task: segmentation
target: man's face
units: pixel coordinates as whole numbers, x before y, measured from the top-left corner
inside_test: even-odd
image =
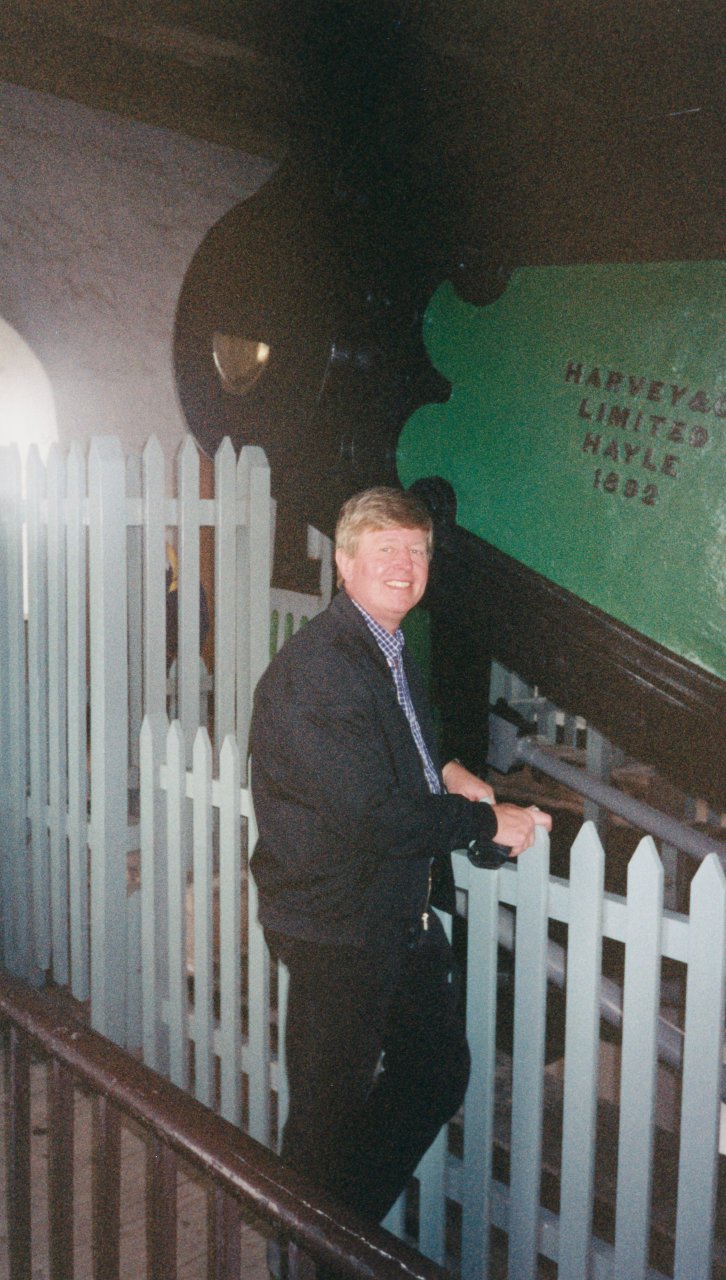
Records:
[[[427,536],[424,530],[399,527],[365,530],[359,537],[354,555],[349,555],[339,549],[336,553],[336,563],[347,594],[367,611],[383,627],[393,633],[406,615],[420,600],[426,587],[428,576]]]

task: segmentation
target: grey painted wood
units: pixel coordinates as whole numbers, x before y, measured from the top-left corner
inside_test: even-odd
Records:
[[[185,745],[180,722],[175,720],[169,727],[166,744],[167,854],[168,889],[169,1021],[169,1076],[174,1083],[185,1089],[189,1086],[188,1029],[189,1017],[187,979],[186,912],[187,863],[186,851],[187,839]]]
[[[141,896],[139,886],[134,886],[127,895],[126,914],[126,1023],[124,1044],[128,1051],[135,1054],[142,1048],[143,1040],[142,984],[141,911]]]
[[[644,1280],[648,1262],[654,1121],[657,1077],[657,1028],[660,992],[661,932],[664,886],[663,869],[652,839],[646,836],[641,842],[628,867],[628,929],[625,956],[616,1221],[614,1280]]]
[[[140,857],[141,903],[142,1011],[142,1041],[144,1061],[156,1070],[165,1071],[168,1067],[168,1059],[162,1051],[161,1007],[163,1000],[168,997],[167,875],[166,870],[165,810],[159,776],[169,725],[163,714],[145,716],[140,739]]]
[[[590,1275],[590,1263],[599,1053],[599,1004],[602,945],[602,902],[604,867],[604,853],[594,826],[588,822],[580,831],[572,849],[570,871],[571,910],[568,937],[568,974],[566,1004],[566,1032],[560,1223],[561,1230],[559,1272],[561,1280],[583,1280]]]
[[[22,499],[22,479],[19,453],[14,445],[5,451],[2,468],[5,523],[4,534],[4,613],[0,615],[6,657],[3,708],[5,783],[2,800],[4,807],[2,828],[3,874],[3,902],[13,907],[3,911],[4,957],[6,966],[17,975],[31,979],[38,977],[33,958],[31,926],[31,866],[27,849],[27,704],[23,596],[23,559],[21,525]]]
[[[247,758],[248,732],[254,688],[269,660],[269,633],[271,561],[270,472],[264,452],[256,446],[245,446],[241,452],[238,464],[237,490],[238,516],[244,523],[239,535],[237,642],[237,737],[241,760]]]
[[[65,469],[58,445],[49,450],[47,466],[48,614],[48,683],[49,703],[48,726],[49,774],[50,883],[52,958],[54,977],[63,986],[69,982],[68,859],[67,852],[67,671],[65,504]]]
[[[241,843],[240,792],[240,765],[239,754],[234,736],[229,734],[224,741],[220,755],[219,879],[220,1047],[220,1113],[231,1122],[240,1126],[242,1117],[241,1076],[241,958],[242,938],[241,901],[241,880],[247,869],[247,851]]]
[[[289,1113],[289,1091],[286,1070],[286,1023],[289,988],[289,970],[283,962],[279,961],[277,965],[277,1024],[278,1036],[277,1045],[276,1078],[277,1100],[277,1150],[281,1150],[282,1132]]]
[[[144,710],[146,714],[155,715],[166,714],[166,663],[165,506],[165,469],[164,456],[158,439],[152,435],[144,448],[142,460],[144,628],[143,633]]]
[[[91,732],[90,751],[91,783],[91,1017],[94,1028],[121,1044],[125,1031],[125,989],[118,976],[126,972],[126,881],[128,745],[128,696],[125,568],[126,562],[126,522],[124,466],[119,441],[112,437],[96,437],[91,444],[89,459],[89,575],[92,604],[90,615]]]
[[[457,885],[468,889],[467,1027],[472,1058],[472,1069],[466,1101],[462,1185],[462,1280],[479,1280],[488,1274],[490,1251],[491,1189],[496,1033],[497,935],[500,872],[474,869],[467,861],[457,859]]]
[[[12,957],[12,914],[9,908],[12,898],[12,865],[10,855],[10,825],[12,809],[12,746],[10,736],[10,654],[8,630],[10,623],[8,571],[8,557],[11,534],[12,509],[9,492],[9,469],[10,449],[0,446],[0,784],[0,905],[0,958],[5,966],[9,965]]]
[[[250,577],[250,512],[249,489],[249,460],[247,452],[243,447],[237,463],[236,485],[237,535],[236,539],[235,644],[236,697],[235,718],[235,729],[241,760],[246,760],[248,749],[248,732],[251,713],[251,692],[249,676],[251,660],[250,654],[251,632],[250,605],[251,596]]]
[[[546,1029],[549,860],[549,842],[546,833],[540,831],[535,846],[517,858],[517,897],[515,959],[515,992],[511,1140],[511,1200],[509,1234],[509,1280],[536,1280],[539,1219],[543,1112],[544,1056]]]
[[[674,1280],[708,1280],[711,1274],[718,1162],[718,1117],[720,1108],[723,1052],[723,1014],[726,989],[726,877],[715,853],[705,860],[692,883],[683,1080]]]
[[[446,1203],[448,1160],[448,1125],[444,1125],[440,1131],[435,1141],[424,1155],[416,1172],[419,1182],[419,1230],[418,1247],[426,1256],[444,1266],[446,1258]],[[451,917],[444,913],[437,913],[451,942],[452,926]]]
[[[142,635],[143,619],[142,586],[143,567],[142,556],[142,524],[127,516],[127,601],[128,657],[129,743],[129,767],[138,771],[139,759],[139,738],[143,714],[143,674]],[[132,454],[126,457],[126,487],[127,499],[134,500],[133,508],[139,507],[142,490],[142,461],[140,455]],[[127,508],[133,504],[127,501]]]
[[[249,1065],[248,1076],[249,1098],[249,1133],[260,1142],[270,1145],[270,957],[257,916],[257,893],[254,880],[251,876],[248,881],[248,959]],[[250,849],[258,836],[253,812],[250,819]]]
[[[46,499],[45,470],[35,445],[29,451],[26,469],[27,565],[27,646],[28,662],[29,806],[32,858],[34,956],[39,967],[47,971],[51,962],[49,838],[48,831],[48,691],[47,668],[47,528],[42,509]]]
[[[179,452],[177,463],[179,479],[179,517],[178,540],[179,561],[178,580],[178,648],[177,655],[178,689],[177,715],[182,725],[186,749],[187,764],[191,763],[194,739],[199,720],[200,692],[200,634],[199,601],[200,561],[199,456],[191,435],[187,436]]]
[[[235,684],[237,641],[237,611],[235,605],[237,545],[236,457],[229,437],[224,439],[215,456],[215,640],[214,679],[215,743],[218,754],[227,735],[235,731]]]
[[[87,665],[88,655],[87,629],[88,621],[87,588],[87,536],[84,519],[86,496],[86,465],[78,443],[71,447],[66,463],[66,544],[67,592],[68,814],[69,895],[71,977],[71,990],[77,1000],[86,1000],[90,993],[90,948],[88,910],[89,901],[88,812],[88,715]]]
[[[215,1099],[213,1052],[214,1020],[214,978],[212,912],[213,874],[212,841],[212,759],[211,746],[206,729],[201,727],[197,730],[193,752],[192,789],[193,823],[194,1007],[195,1038],[194,1047],[195,1075],[195,1096],[207,1106],[213,1106]]]

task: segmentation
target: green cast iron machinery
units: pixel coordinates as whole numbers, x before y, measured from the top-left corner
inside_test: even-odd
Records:
[[[223,435],[266,447],[281,515],[294,511],[297,525],[276,560],[286,584],[305,585],[305,569],[290,552],[307,521],[330,532],[339,502],[355,489],[375,482],[443,480],[439,544],[430,600],[438,655],[434,677],[455,738],[469,737],[473,758],[485,728],[487,665],[493,653],[563,706],[586,715],[609,736],[723,803],[725,767],[719,745],[724,710],[722,533],[724,88],[715,57],[724,15],[708,1],[652,7],[524,4],[493,11],[479,4],[309,1],[301,6],[274,5],[299,94],[290,121],[290,152],[271,181],[213,228],[190,266],[179,303],[174,349],[180,398],[191,428],[210,454]],[[224,372],[229,352],[242,359]]]

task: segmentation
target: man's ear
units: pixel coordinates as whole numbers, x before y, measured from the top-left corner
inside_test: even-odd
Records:
[[[344,551],[339,548],[335,552],[335,561],[338,574],[339,585],[342,585],[346,579],[351,557],[347,555]]]

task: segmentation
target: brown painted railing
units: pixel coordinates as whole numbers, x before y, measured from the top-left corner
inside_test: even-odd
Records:
[[[240,1277],[240,1209],[289,1241],[289,1280],[313,1278],[318,1264],[352,1280],[443,1280],[444,1271],[379,1227],[361,1221],[284,1166],[275,1155],[165,1079],[68,1014],[47,993],[39,992],[0,972],[0,1024],[7,1033],[8,1073],[8,1216],[11,1280],[29,1280],[31,1275],[30,1066],[34,1054],[48,1059],[49,1085],[48,1146],[49,1254],[51,1280],[73,1280],[73,1098],[76,1085],[94,1094],[97,1106],[92,1192],[94,1280],[117,1280],[119,1271],[120,1191],[120,1123],[123,1116],[141,1126],[148,1136],[146,1217],[147,1275],[154,1280],[174,1280],[177,1275],[175,1186],[177,1156],[195,1167],[210,1185],[212,1206],[210,1276],[222,1280]]]

